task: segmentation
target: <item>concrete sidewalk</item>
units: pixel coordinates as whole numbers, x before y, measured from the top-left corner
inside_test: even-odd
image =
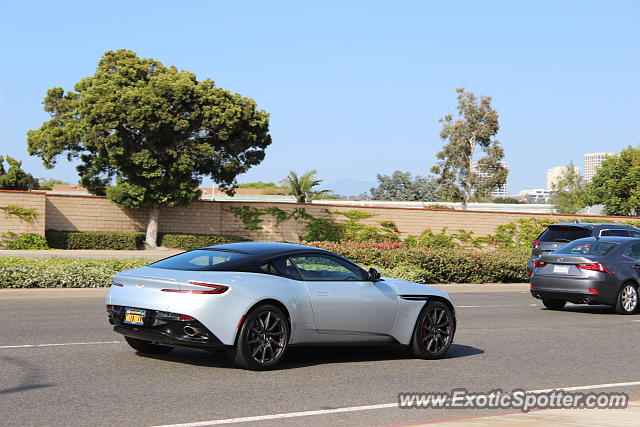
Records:
[[[165,249],[143,250],[48,250],[8,250],[4,249],[0,251],[0,257],[18,257],[41,258],[47,259],[54,258],[68,258],[91,259],[122,259],[139,258],[153,260],[165,258],[185,251],[178,249]]]
[[[512,413],[500,415],[463,418],[428,422],[424,424],[406,424],[416,426],[420,425],[427,426],[445,426],[449,427],[458,426],[464,427],[473,426],[517,426],[529,423],[537,425],[541,424],[557,426],[600,426],[605,427],[638,426],[640,422],[640,401],[630,401],[627,409],[553,409],[533,411],[526,413]]]

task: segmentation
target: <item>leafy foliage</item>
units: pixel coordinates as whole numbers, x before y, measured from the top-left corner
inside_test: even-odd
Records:
[[[39,178],[39,189],[44,190],[52,190],[54,185],[69,185],[70,183],[61,180],[55,179],[49,179]]]
[[[113,275],[118,272],[147,265],[150,260],[138,259],[112,260],[90,260],[63,258],[47,259],[12,257],[0,258],[0,288],[69,288],[106,287],[110,286]]]
[[[585,200],[588,205],[603,204],[607,215],[640,215],[640,148],[628,147],[618,155],[607,158],[597,170],[587,189]]]
[[[67,231],[47,230],[45,233],[48,244],[51,248],[60,249],[87,249],[98,250],[102,249],[109,250],[133,250],[142,248],[145,234],[141,232],[124,232],[102,231]]]
[[[26,208],[16,205],[7,205],[5,206],[0,206],[0,210],[2,210],[7,214],[15,216],[28,223],[33,223],[38,216],[38,212],[32,208]]]
[[[330,190],[315,191],[313,188],[319,185],[322,181],[321,179],[317,179],[315,176],[317,172],[316,170],[310,170],[299,177],[295,171],[290,171],[289,175],[281,182],[287,189],[289,194],[293,195],[298,203],[309,203],[323,194],[328,193]]]
[[[22,163],[7,155],[6,160],[9,165],[9,169],[5,171],[4,164],[5,157],[0,156],[0,190],[16,190],[27,191],[35,189],[39,189],[39,182],[30,174],[25,172],[21,167]]]
[[[213,245],[237,242],[247,240],[242,238],[216,235],[179,234],[166,233],[168,234],[160,234],[160,245],[165,247],[172,248],[182,249],[186,251]]]
[[[417,201],[437,201],[437,184],[434,178],[430,177],[423,177],[419,175],[412,177],[411,173],[397,170],[390,176],[378,174],[377,178],[379,185],[370,189],[370,199],[375,200]]]
[[[236,177],[263,160],[265,148],[272,142],[268,132],[268,114],[256,107],[255,101],[216,87],[212,80],[197,81],[195,74],[164,65],[152,59],[139,58],[132,50],[107,51],[99,62],[95,74],[83,79],[75,85],[74,91],[65,92],[59,87],[49,89],[44,101],[45,110],[52,117],[39,128],[28,132],[28,153],[41,157],[46,167],[53,167],[59,155],[66,153],[68,158],[78,158],[81,184],[94,194],[105,194],[105,188],[115,176],[115,186],[106,188],[106,195],[119,205],[131,208],[186,205],[198,199],[200,193],[197,189],[203,176],[209,176],[232,194]],[[151,209],[146,243],[154,247],[157,228],[157,209]]]
[[[238,183],[237,188],[258,189],[277,189],[281,188],[281,187],[272,182],[265,182],[259,181],[257,182],[245,183],[239,184]]]
[[[526,266],[529,254],[523,251],[519,252],[459,250],[424,248],[408,248],[400,246],[392,248],[375,243],[341,242],[310,242],[309,244],[329,250],[351,259],[363,266],[379,268],[385,276],[416,281],[422,283],[475,283],[526,282],[528,278],[526,271]]]
[[[578,169],[574,165],[572,160],[567,167],[563,169],[562,173],[558,180],[552,185],[552,194],[551,201],[555,212],[562,214],[575,214],[587,204],[584,201],[585,185]]]
[[[22,233],[18,234],[11,232],[6,232],[1,237],[0,242],[5,249],[22,250],[42,250],[49,249],[45,236],[35,233]]]
[[[458,102],[457,110],[459,118],[455,119],[451,114],[445,115],[440,121],[443,125],[440,135],[445,144],[442,150],[437,155],[438,163],[432,168],[432,172],[438,175],[439,194],[442,199],[448,201],[462,201],[464,210],[471,198],[484,198],[495,188],[505,183],[508,171],[500,162],[504,156],[504,151],[499,141],[494,138],[499,129],[497,112],[491,107],[491,97],[485,96],[478,97],[474,94],[463,89],[456,89]],[[472,168],[476,145],[483,150],[485,156],[478,160],[476,168]]]

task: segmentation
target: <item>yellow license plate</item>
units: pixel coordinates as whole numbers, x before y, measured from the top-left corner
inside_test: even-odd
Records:
[[[124,323],[132,324],[137,325],[143,325],[144,321],[144,317],[146,314],[146,310],[134,309],[127,308],[125,311]]]

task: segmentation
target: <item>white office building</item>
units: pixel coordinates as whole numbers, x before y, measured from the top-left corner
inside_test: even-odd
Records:
[[[556,166],[547,170],[547,177],[546,186],[547,190],[552,191],[553,187],[558,181],[566,171],[569,168],[566,166]],[[580,174],[580,169],[574,166],[574,171],[578,174]]]
[[[589,182],[592,179],[596,172],[597,168],[599,168],[604,160],[609,157],[615,155],[615,153],[608,153],[602,152],[600,153],[590,153],[584,154],[584,178],[585,182]]]
[[[508,195],[507,190],[507,183],[506,183],[497,187],[490,193],[492,197],[505,197]],[[477,170],[477,162],[472,162],[471,167],[472,172],[477,174],[482,177],[486,177],[490,175],[485,172],[481,172]],[[507,162],[500,162],[501,165],[507,170]]]
[[[545,204],[550,203],[550,196],[551,192],[546,189],[530,189],[528,190],[523,190],[518,193],[519,198],[520,198],[531,204]]]

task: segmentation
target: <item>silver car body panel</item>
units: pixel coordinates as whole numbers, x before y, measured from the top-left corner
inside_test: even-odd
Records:
[[[192,316],[203,324],[225,345],[234,345],[242,318],[253,306],[262,301],[276,301],[285,307],[290,317],[291,325],[290,344],[365,342],[378,343],[389,342],[410,343],[417,317],[429,298],[439,297],[453,304],[447,293],[434,287],[390,278],[375,282],[367,281],[347,281],[341,282],[319,281],[301,281],[273,275],[245,272],[201,271],[170,270],[150,267],[142,267],[115,274],[113,281],[123,286],[111,286],[106,299],[106,304],[171,312]],[[207,282],[229,286],[228,290],[221,294],[180,293],[175,291],[203,289],[189,283],[191,281]]]

